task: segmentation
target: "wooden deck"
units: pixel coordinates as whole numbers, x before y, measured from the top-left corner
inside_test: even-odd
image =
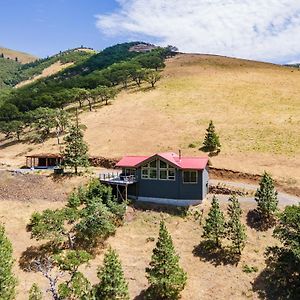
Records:
[[[111,174],[107,173],[109,174],[100,174],[99,176],[100,182],[114,185],[118,185],[127,186],[131,184],[133,184],[137,182],[136,178],[132,175],[128,176],[122,176],[119,174]]]
[[[128,176],[124,176],[118,173],[109,173],[105,174],[99,174],[99,178],[100,182],[104,184],[108,184],[114,186],[116,190],[116,195],[118,200],[127,201],[128,192],[127,191],[128,186],[137,182],[136,177],[132,175]]]

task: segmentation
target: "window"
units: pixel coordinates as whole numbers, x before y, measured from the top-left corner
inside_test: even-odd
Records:
[[[142,167],[142,179],[157,179],[157,161],[155,160],[151,162]]]
[[[150,179],[157,179],[157,170],[155,169],[150,169],[150,173],[149,171],[150,175]]]
[[[167,170],[160,170],[160,179],[163,180],[167,180],[168,176],[168,174]]]
[[[183,171],[183,183],[194,184],[198,183],[198,172],[196,171]]]
[[[155,160],[150,162],[142,167],[142,179],[150,179],[169,180],[175,180],[175,168],[167,163],[167,162],[160,160]]]
[[[175,168],[172,167],[172,166],[161,160],[160,159],[159,166],[159,179],[162,180],[175,180]]]
[[[125,176],[131,176],[131,175],[135,176],[136,174],[136,170],[131,168],[126,168],[125,171]]]
[[[166,166],[168,166],[166,162],[162,161],[160,161],[160,167],[161,169],[166,168],[168,167]]]
[[[142,178],[144,179],[148,179],[149,177],[149,170],[146,168],[142,168]]]
[[[169,169],[168,172],[168,179],[171,180],[175,180],[175,169]]]

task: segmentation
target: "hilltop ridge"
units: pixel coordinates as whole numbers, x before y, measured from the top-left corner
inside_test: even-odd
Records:
[[[4,54],[4,58],[7,58],[12,60],[16,60],[17,57],[18,62],[22,63],[23,64],[27,63],[32,62],[38,59],[38,57],[27,53],[3,47],[0,46],[0,55]]]

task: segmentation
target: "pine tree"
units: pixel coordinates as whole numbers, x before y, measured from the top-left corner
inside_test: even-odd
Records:
[[[215,127],[212,120],[211,120],[209,124],[209,127],[205,130],[207,131],[205,137],[203,144],[204,147],[203,147],[205,151],[210,152],[219,151],[221,146],[220,142],[219,141],[219,137],[215,131]]]
[[[179,264],[179,256],[175,252],[174,246],[170,235],[167,230],[165,223],[161,220],[160,226],[159,237],[153,252],[152,258],[150,263],[150,267],[146,268],[147,275],[148,281],[150,285],[149,290],[149,296],[153,299],[160,299],[171,300],[180,298],[180,292],[184,289],[187,279],[187,275],[184,271]]]
[[[271,176],[266,172],[264,172],[259,185],[260,185],[256,192],[255,197],[256,203],[257,201],[257,210],[264,221],[269,222],[273,218],[274,214],[277,210],[278,203],[277,194],[278,194],[274,186],[274,182]]]
[[[43,295],[41,290],[37,284],[35,283],[34,283],[31,288],[29,292],[29,300],[41,300],[43,299]]]
[[[246,238],[247,238],[245,226],[242,224],[240,218],[241,218],[242,210],[241,210],[239,202],[236,196],[231,196],[229,199],[230,205],[229,203],[227,211],[228,213],[229,219],[227,223],[226,222],[227,233],[227,237],[232,243],[232,249],[233,249],[235,253],[240,254],[245,245]]]
[[[218,247],[221,247],[221,240],[225,235],[225,220],[224,215],[220,208],[218,200],[215,195],[213,197],[210,210],[208,214],[208,216],[205,221],[205,225],[203,227],[203,233],[202,237],[203,237],[212,242]]]
[[[66,142],[66,147],[63,153],[64,158],[63,165],[65,166],[69,166],[75,169],[75,174],[79,173],[78,172],[78,167],[81,166],[86,167],[89,165],[88,156],[88,147],[86,143],[84,142],[83,137],[83,133],[79,126],[78,125],[74,126],[75,125],[71,126],[68,134],[64,139]]]
[[[116,251],[110,248],[107,252],[104,257],[104,263],[103,267],[99,268],[98,273],[98,277],[100,281],[95,287],[95,300],[112,300],[116,299],[121,300],[128,300],[129,298],[128,288],[128,284],[125,279],[121,264]]]
[[[6,236],[4,226],[0,225],[0,300],[11,300],[15,299],[15,288],[17,284],[17,281],[12,272],[13,263],[14,261],[12,257],[12,252],[13,252],[11,243]]]

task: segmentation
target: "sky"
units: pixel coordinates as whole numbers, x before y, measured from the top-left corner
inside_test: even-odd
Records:
[[[300,0],[0,0],[0,45],[6,47],[27,52],[42,57],[53,54],[66,49],[82,45],[99,50],[111,45],[121,42],[140,40],[164,46],[169,45],[177,46],[181,52],[206,53],[237,57],[279,63],[300,62]]]

